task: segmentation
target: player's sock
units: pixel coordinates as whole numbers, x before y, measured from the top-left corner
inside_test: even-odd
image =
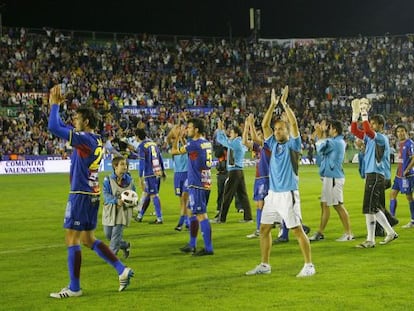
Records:
[[[196,247],[196,242],[198,233],[199,225],[199,221],[198,221],[196,216],[194,215],[192,216],[191,216],[189,220],[190,220],[190,244],[189,242],[190,247]]]
[[[375,242],[375,230],[376,224],[375,215],[371,214],[365,214],[366,219],[367,235],[367,241]]]
[[[70,280],[69,289],[76,292],[80,290],[80,279],[81,257],[81,249],[80,245],[76,245],[72,246],[68,246],[68,265]]]
[[[289,234],[289,230],[286,226],[284,221],[283,220],[281,227],[282,231],[280,237],[286,239],[287,241]]]
[[[208,219],[205,219],[200,222],[201,232],[203,237],[205,248],[205,249],[207,252],[211,252],[213,251],[211,235],[211,227],[210,223]]]
[[[410,203],[409,201],[409,205],[411,217],[411,220],[414,224],[414,201],[411,201]]]
[[[260,228],[260,222],[262,213],[262,209],[258,209],[260,208],[256,209],[256,230],[259,230]]]
[[[144,215],[149,206],[150,202],[150,197],[148,194],[145,198],[145,200],[143,202],[141,211],[139,213],[140,217],[138,218],[142,218]]]
[[[123,272],[125,267],[122,263],[103,242],[99,240],[95,240],[94,245],[93,243],[92,250],[93,250],[103,259],[109,264],[113,266],[117,271],[119,275]]]
[[[395,199],[391,199],[390,202],[390,212],[392,216],[395,216],[397,205],[397,200]]]
[[[181,215],[179,219],[178,226],[180,226],[181,227],[184,223],[185,219],[185,215]]]
[[[156,216],[158,220],[162,220],[161,205],[161,203],[158,195],[156,195],[155,197],[154,195],[153,201],[155,209]]]
[[[382,211],[378,211],[375,215],[375,217],[377,221],[385,230],[388,236],[389,235],[394,233],[394,231],[387,219],[385,215]]]

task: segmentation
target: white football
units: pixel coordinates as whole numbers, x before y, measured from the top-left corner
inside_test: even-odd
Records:
[[[121,193],[121,199],[126,207],[131,207],[129,208],[135,207],[138,203],[138,195],[135,191],[131,190],[126,190]]]

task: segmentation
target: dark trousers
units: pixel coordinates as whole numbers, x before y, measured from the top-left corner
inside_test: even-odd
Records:
[[[216,204],[217,202],[217,206],[216,208],[217,212],[220,212],[223,200],[224,190],[225,183],[228,177],[226,172],[226,174],[217,174],[217,199]],[[236,191],[235,196],[235,206],[237,211],[242,210],[243,210],[243,206],[240,199]]]
[[[220,211],[223,199],[224,190],[225,182],[227,178],[227,174],[217,174],[217,211]]]
[[[247,194],[245,181],[244,174],[242,170],[228,171],[228,177],[226,181],[224,186],[223,199],[219,215],[219,221],[225,222],[231,202],[236,195],[239,197],[241,206],[244,211],[244,220],[252,220],[252,215],[250,203],[249,199]]]

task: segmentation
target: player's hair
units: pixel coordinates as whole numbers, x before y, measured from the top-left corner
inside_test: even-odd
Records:
[[[81,107],[77,108],[76,113],[82,115],[83,120],[89,120],[89,128],[94,129],[98,126],[98,117],[94,108],[90,106],[79,106]]]
[[[146,137],[146,133],[144,129],[139,128],[135,130],[135,133],[137,137],[141,140],[144,140]]]
[[[337,120],[334,120],[330,122],[330,126],[335,129],[338,135],[341,135],[343,132],[343,125],[341,121]]]
[[[190,123],[192,123],[194,127],[198,129],[198,133],[200,134],[204,134],[205,130],[205,127],[204,120],[200,118],[193,118],[189,120],[188,120],[187,124]]]
[[[126,158],[122,156],[115,156],[113,159],[111,165],[112,163],[112,167],[115,172],[115,169],[119,164],[121,161],[126,160]]]
[[[408,129],[407,129],[406,125],[402,124],[398,124],[396,128],[395,129],[395,135],[397,131],[399,128],[405,129],[403,130],[407,133],[408,133]]]
[[[242,131],[240,127],[235,125],[233,126],[232,127],[233,131],[239,136],[242,136]]]
[[[384,116],[380,114],[377,114],[373,116],[372,115],[371,120],[372,120],[376,121],[378,124],[383,126],[384,128],[386,121],[385,123],[385,119]]]
[[[273,124],[276,125],[278,123],[286,124],[285,125],[286,127],[289,131],[289,123],[287,121],[280,118],[279,118],[275,119],[275,120]]]

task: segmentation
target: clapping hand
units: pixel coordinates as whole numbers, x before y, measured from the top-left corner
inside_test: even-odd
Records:
[[[360,108],[361,116],[363,121],[367,121],[368,119],[368,111],[370,110],[371,106],[371,105],[368,99],[366,98],[362,98],[360,101]]]
[[[351,103],[352,111],[352,122],[357,122],[360,114],[360,100],[358,99],[353,99]]]
[[[361,114],[368,113],[369,109],[370,111],[371,105],[368,99],[366,98],[362,98],[360,101],[360,110]]]
[[[280,100],[282,104],[284,109],[285,109],[285,111],[288,106],[287,101],[289,89],[287,85],[286,85],[283,90],[282,93]]]
[[[49,104],[50,106],[54,104],[60,104],[64,102],[65,101],[65,97],[62,95],[60,85],[55,85],[50,89],[49,98]]]

